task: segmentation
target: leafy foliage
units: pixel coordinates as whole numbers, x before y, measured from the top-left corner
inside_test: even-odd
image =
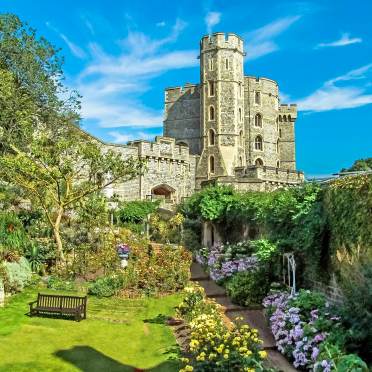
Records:
[[[249,271],[239,272],[232,276],[225,284],[228,293],[231,298],[235,303],[246,306],[259,305],[268,292],[270,287],[270,276],[267,271],[263,268],[257,268],[259,269]]]
[[[21,257],[18,262],[4,262],[3,264],[5,268],[5,272],[7,277],[5,281],[5,292],[18,292],[23,290],[26,285],[30,283],[32,276],[31,268],[26,258]]]
[[[150,213],[151,214],[155,212],[159,205],[159,201],[154,202],[147,200],[139,200],[126,202],[121,203],[119,208],[116,213],[117,218],[120,222],[125,223],[142,223]]]

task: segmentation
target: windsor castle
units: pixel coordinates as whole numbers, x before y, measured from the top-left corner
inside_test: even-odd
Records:
[[[165,113],[163,129],[163,136],[159,136],[152,142],[141,140],[129,142],[125,145],[104,144],[105,146],[121,153],[126,157],[138,157],[146,161],[148,169],[146,173],[128,182],[114,185],[106,192],[108,196],[116,195],[125,200],[144,199],[152,197],[164,199],[165,202],[176,203],[208,184],[221,184],[232,185],[238,190],[268,191],[286,185],[294,185],[303,182],[304,174],[296,170],[294,125],[297,117],[297,109],[295,104],[280,104],[278,83],[268,78],[248,76],[244,75],[244,54],[243,40],[235,34],[214,33],[203,37],[200,43],[200,83],[165,89]]]

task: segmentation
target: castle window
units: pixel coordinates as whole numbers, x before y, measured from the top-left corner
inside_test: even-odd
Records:
[[[240,107],[238,110],[239,118],[239,122],[242,122],[242,110]]]
[[[276,147],[276,152],[279,153],[279,140],[277,140]]]
[[[261,114],[257,113],[255,116],[255,126],[258,127],[262,127],[262,118]]]
[[[243,160],[241,156],[239,158],[239,166],[242,167],[243,165]]]
[[[283,130],[279,129],[279,138],[283,137],[282,136],[282,131]]]
[[[288,115],[288,121],[291,121],[291,117],[292,116]]]
[[[227,57],[225,60],[225,65],[227,71],[229,68],[229,61]]]
[[[209,81],[208,85],[209,89],[209,96],[214,96],[215,94],[215,86],[213,81]]]
[[[215,110],[213,106],[210,106],[209,109],[209,120],[215,120]]]
[[[239,83],[239,96],[241,99],[242,96],[243,87],[242,89],[242,83]]]
[[[284,122],[287,122],[287,118],[286,115],[283,115]]]
[[[261,158],[257,158],[255,161],[255,165],[258,166],[263,166],[264,164],[262,159]]]
[[[261,136],[257,136],[255,139],[255,149],[261,151],[263,150],[263,141]]]
[[[209,70],[212,71],[213,69],[213,59],[211,58],[210,57],[208,61],[209,63]]]
[[[215,171],[215,162],[213,154],[211,157],[210,155],[209,162],[209,173],[212,173],[212,175]]]
[[[208,135],[209,133],[208,137],[209,145],[215,145],[215,133],[213,129],[210,129]]]
[[[243,148],[244,142],[243,131],[241,130],[239,134],[239,136],[240,146],[242,146]]]
[[[261,95],[259,91],[256,91],[255,94],[255,104],[260,105],[261,103]]]
[[[279,118],[279,122],[282,122],[282,116],[280,114]]]
[[[280,168],[280,161],[277,161],[277,168]]]

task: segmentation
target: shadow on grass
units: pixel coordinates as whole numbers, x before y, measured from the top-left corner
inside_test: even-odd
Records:
[[[144,323],[161,324],[167,324],[165,323],[169,320],[169,316],[167,316],[162,314],[158,314],[157,316],[151,319],[146,319],[143,321]]]
[[[168,360],[155,367],[146,370],[123,364],[115,360],[88,346],[76,346],[70,349],[57,351],[54,355],[78,368],[84,372],[99,372],[103,371],[118,372],[148,371],[157,372],[167,372],[177,371],[179,366],[178,362],[175,360]],[[125,353],[125,348],[123,348],[123,353]]]

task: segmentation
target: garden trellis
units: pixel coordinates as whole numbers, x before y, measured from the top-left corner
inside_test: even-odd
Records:
[[[289,287],[291,288],[291,295],[294,295],[296,292],[296,264],[293,252],[289,253],[287,253],[283,254],[283,283]]]

